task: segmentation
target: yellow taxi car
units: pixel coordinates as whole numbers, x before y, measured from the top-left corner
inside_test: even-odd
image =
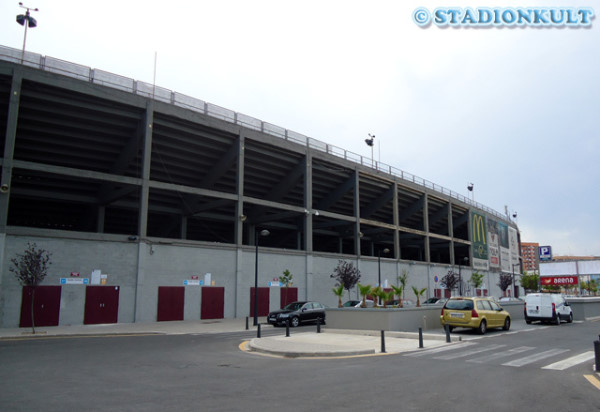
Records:
[[[440,319],[442,326],[448,325],[451,332],[455,327],[470,328],[476,329],[481,334],[485,334],[488,328],[502,328],[509,331],[511,323],[511,318],[509,313],[501,307],[498,303],[491,299],[483,297],[454,297],[449,299],[444,305],[441,311]]]

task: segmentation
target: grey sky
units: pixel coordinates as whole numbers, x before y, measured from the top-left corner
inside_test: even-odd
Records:
[[[590,29],[552,28],[421,28],[412,21],[412,13],[418,6],[433,10],[448,5],[446,1],[245,1],[222,0],[218,1],[145,2],[33,0],[24,4],[41,9],[34,15],[39,25],[28,33],[27,50],[152,83],[157,52],[157,85],[231,109],[369,157],[372,151],[364,142],[370,132],[376,135],[375,159],[403,170],[467,196],[467,183],[475,183],[474,200],[503,213],[506,205],[511,213],[516,211],[523,240],[552,246],[555,254],[600,255],[600,220],[598,216],[600,169],[599,99],[600,93],[600,19],[594,19]],[[22,48],[24,29],[15,22],[15,15],[23,12],[15,0],[0,3],[0,35],[4,46]],[[456,7],[507,7],[506,1],[453,2]],[[565,2],[528,0],[513,7],[560,7]],[[582,0],[577,6],[590,7],[600,14],[600,0]]]

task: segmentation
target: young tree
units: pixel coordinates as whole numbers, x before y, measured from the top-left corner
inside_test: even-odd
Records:
[[[367,308],[366,301],[367,294],[368,296],[372,289],[371,285],[364,285],[358,284],[358,286],[360,293],[362,297],[362,302],[361,307],[363,308]]]
[[[418,289],[414,286],[412,286],[413,293],[415,294],[416,298],[416,306],[419,307],[420,307],[420,298],[424,293],[427,289],[427,288]]]
[[[506,291],[512,284],[512,275],[504,273],[503,273],[501,274],[500,275],[498,285],[505,295],[506,295]]]
[[[342,299],[344,291],[344,285],[342,284],[338,286],[333,288],[332,289],[333,293],[338,297],[338,306],[339,308],[343,307],[342,303]]]
[[[13,273],[21,285],[30,287],[32,291],[31,301],[32,333],[35,333],[35,323],[34,308],[35,290],[38,285],[43,281],[47,274],[48,266],[51,264],[50,259],[51,253],[42,249],[38,249],[35,243],[32,244],[28,242],[24,254],[17,254],[16,257],[11,259],[13,266],[8,269]]]
[[[374,303],[374,307],[377,307],[382,297],[382,293],[386,293],[385,292],[379,285],[371,289],[370,294],[372,296]]]
[[[288,304],[288,288],[293,284],[292,281],[293,276],[290,271],[287,269],[283,272],[282,276],[279,276],[279,279],[280,283],[284,285],[285,289],[285,302],[284,306]]]
[[[479,273],[478,271],[474,271],[470,279],[470,283],[472,284],[475,289],[475,296],[477,293],[477,289],[480,288],[483,283],[484,275]]]
[[[403,307],[402,300],[403,290],[404,290],[403,286],[399,286],[391,285],[392,291],[394,294],[398,296],[398,307],[402,308]],[[393,300],[393,296],[392,294],[392,298]]]
[[[443,276],[441,280],[441,284],[446,288],[450,290],[451,290],[455,289],[458,285],[459,280],[458,278],[458,274],[457,274],[452,271],[448,271],[447,275]]]
[[[404,299],[404,292],[406,289],[406,288],[408,273],[407,271],[403,269],[402,271],[402,275],[398,276],[398,278],[397,279],[402,288],[402,294],[401,298],[399,295],[399,297],[400,300]]]
[[[330,277],[336,279],[337,283],[336,286],[343,285],[346,290],[350,293],[350,290],[357,284],[361,277],[360,272],[354,265],[352,262],[348,262],[341,260],[339,260],[337,265]]]
[[[539,275],[535,274],[530,274],[526,272],[525,271],[521,277],[520,282],[521,286],[525,289],[526,292],[531,291],[537,291],[539,288]]]

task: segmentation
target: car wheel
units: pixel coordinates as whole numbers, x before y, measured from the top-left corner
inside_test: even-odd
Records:
[[[482,335],[486,333],[487,329],[487,324],[485,320],[482,320],[477,330],[478,330],[478,333]]]
[[[526,324],[531,324],[532,322],[530,319],[526,318],[526,320],[525,318]]]
[[[560,315],[557,313],[555,317],[554,322],[556,325],[560,325],[561,322]]]
[[[573,322],[573,315],[571,312],[569,315],[568,321],[566,322],[571,323]]]
[[[511,325],[511,321],[509,317],[508,316],[505,320],[503,328],[503,330],[507,331],[509,330]]]
[[[300,323],[299,317],[295,316],[291,319],[290,326],[294,327],[298,327]]]

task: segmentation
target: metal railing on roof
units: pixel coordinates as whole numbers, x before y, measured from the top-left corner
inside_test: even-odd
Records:
[[[90,82],[133,93],[201,113],[219,119],[301,144],[356,163],[399,178],[427,188],[463,202],[493,215],[501,219],[510,219],[496,211],[469,198],[432,182],[396,168],[338,147],[247,115],[230,110],[211,103],[157,86],[101,70],[26,51],[22,60],[22,50],[7,47],[0,45],[0,59]]]

